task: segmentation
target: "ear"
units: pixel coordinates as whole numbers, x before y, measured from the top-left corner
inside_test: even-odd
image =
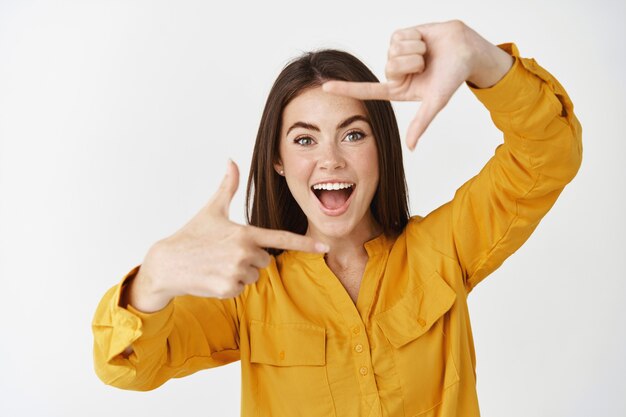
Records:
[[[284,176],[284,170],[281,161],[278,161],[273,164],[275,170],[279,175]]]

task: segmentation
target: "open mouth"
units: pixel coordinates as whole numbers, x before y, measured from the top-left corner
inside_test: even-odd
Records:
[[[346,210],[351,196],[355,188],[355,183],[341,182],[339,183],[321,183],[313,185],[311,189],[327,213],[336,215],[341,214]]]

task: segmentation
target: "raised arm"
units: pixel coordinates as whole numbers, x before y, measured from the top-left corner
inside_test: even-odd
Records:
[[[553,205],[564,188],[576,175],[582,160],[582,131],[567,93],[556,79],[531,59],[520,58],[514,45],[508,44],[501,47],[515,57],[515,65],[500,82],[491,88],[471,90],[489,111],[496,127],[503,132],[504,143],[497,148],[494,155],[480,172],[458,189],[452,202],[431,218],[433,226],[440,221],[448,225],[454,245],[453,249],[463,269],[467,291],[472,289],[524,243]]]
[[[582,158],[581,126],[574,114],[572,102],[559,82],[533,60],[520,58],[516,48],[512,44],[496,47],[459,21],[443,23],[423,25],[397,31],[392,37],[387,68],[388,83],[360,83],[330,82],[325,85],[325,90],[364,99],[421,100],[422,104],[407,133],[407,145],[413,149],[418,138],[460,85],[466,81],[476,96],[488,109],[496,126],[503,132],[504,140],[482,171],[458,189],[453,200],[423,218],[413,218],[408,227],[408,238],[431,242],[431,246],[458,262],[463,273],[464,283],[468,292],[525,242],[554,203],[565,186],[577,174]]]
[[[108,291],[99,304],[92,323],[94,338],[94,361],[96,372],[104,382],[125,389],[148,390],[158,387],[170,378],[184,376],[201,369],[229,363],[239,358],[239,323],[245,303],[244,289],[257,281],[264,268],[270,264],[272,258],[263,248],[271,247],[309,252],[322,252],[328,249],[311,238],[283,231],[267,230],[231,222],[228,218],[229,205],[237,189],[239,177],[236,165],[231,161],[221,187],[205,207],[177,233],[156,243],[149,251],[142,265],[132,270],[121,283]]]

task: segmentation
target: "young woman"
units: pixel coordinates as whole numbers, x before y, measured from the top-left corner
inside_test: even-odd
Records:
[[[242,374],[242,415],[295,416],[478,416],[474,350],[466,298],[472,288],[496,268],[526,240],[578,170],[581,160],[581,129],[568,96],[556,80],[532,60],[520,58],[514,45],[493,46],[460,21],[418,26],[397,31],[392,37],[386,69],[387,83],[380,83],[360,61],[345,52],[327,50],[306,54],[284,68],[270,92],[259,129],[248,182],[249,226],[229,222],[227,209],[240,181],[237,166],[229,161],[226,177],[209,203],[178,232],[154,244],[142,262],[104,296],[93,319],[95,369],[103,382],[125,389],[150,390],[170,379],[241,359]],[[464,81],[490,112],[496,125],[504,133],[504,141],[481,172],[458,189],[453,200],[424,217],[409,217],[399,134],[389,100],[419,100],[423,104],[408,130],[407,143],[412,150],[422,132]]]

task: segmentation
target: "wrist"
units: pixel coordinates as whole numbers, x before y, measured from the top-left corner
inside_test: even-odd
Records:
[[[167,305],[173,297],[163,285],[163,280],[159,279],[154,270],[155,257],[158,257],[159,250],[157,242],[148,252],[136,275],[128,287],[128,293],[127,297],[128,303],[138,310],[146,313],[158,311]]]
[[[128,287],[127,300],[130,305],[141,312],[148,313],[156,312],[167,306],[173,297],[169,296],[162,290],[158,289],[154,282],[150,276],[142,272],[140,267],[139,271]]]
[[[512,66],[514,62],[514,58],[506,52],[494,45],[490,43],[476,33],[476,38],[473,49],[471,71],[466,81],[476,88],[488,88],[494,86],[505,76]]]

